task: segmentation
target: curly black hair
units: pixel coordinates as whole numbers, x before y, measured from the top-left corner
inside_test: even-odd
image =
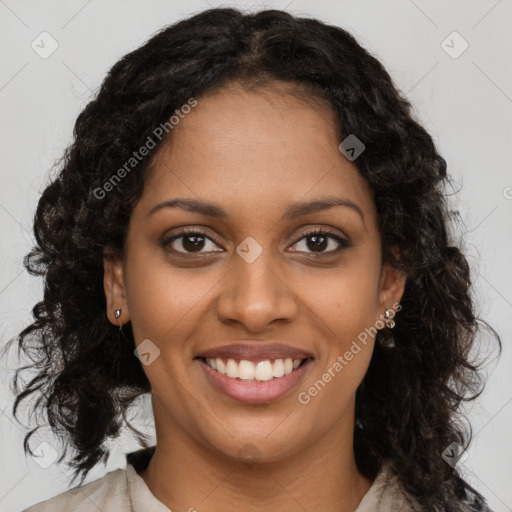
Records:
[[[99,193],[116,172],[186,101],[235,81],[249,88],[263,88],[278,80],[294,85],[297,94],[327,102],[336,114],[339,141],[354,133],[366,148],[354,163],[373,191],[382,241],[383,260],[404,271],[407,280],[394,334],[394,348],[376,342],[370,366],[357,392],[354,448],[359,471],[373,479],[384,463],[390,464],[405,491],[428,511],[484,510],[485,502],[442,457],[443,451],[455,441],[466,448],[470,440],[460,405],[477,397],[483,388],[482,364],[469,356],[479,332],[489,330],[501,351],[501,341],[495,330],[476,316],[468,262],[450,233],[446,163],[427,132],[414,117],[410,103],[393,82],[383,65],[343,28],[276,10],[245,13],[232,8],[209,9],[162,29],[139,48],[123,57],[111,68],[94,98],[77,117],[73,141],[58,164],[59,172],[43,192],[34,218],[35,247],[25,256],[24,265],[31,274],[44,277],[44,297],[32,310],[34,321],[17,336],[18,352],[30,356],[31,363],[18,369],[13,380],[15,417],[20,402],[35,393],[38,399],[34,406],[67,448],[72,447],[75,455],[67,464],[74,469],[73,481],[82,474],[82,483],[90,469],[110,456],[105,442],[116,438],[124,426],[131,428],[142,446],[147,446],[144,435],[130,424],[126,412],[138,397],[150,391],[150,384],[134,352],[135,344],[129,323],[123,338],[107,318],[103,281],[104,250],[109,247],[122,253],[131,212],[140,195],[153,153],[109,188],[109,194]],[[38,373],[20,388],[18,372],[35,369]],[[39,426],[25,435],[24,448],[31,452],[28,441]]]

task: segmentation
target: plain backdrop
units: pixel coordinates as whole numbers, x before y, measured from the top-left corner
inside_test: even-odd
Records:
[[[486,496],[495,512],[512,511],[512,444],[510,437],[512,422],[512,360],[510,344],[512,333],[512,274],[510,270],[512,251],[512,155],[512,0],[444,1],[409,0],[379,1],[282,0],[261,4],[249,2],[219,4],[214,0],[174,1],[0,0],[0,125],[1,132],[0,195],[0,341],[2,345],[31,321],[31,309],[42,296],[41,281],[26,274],[21,261],[32,245],[31,224],[37,201],[47,181],[51,167],[71,141],[72,127],[77,116],[96,91],[107,71],[120,57],[139,46],[164,25],[213,6],[237,5],[254,11],[264,7],[284,9],[294,14],[314,17],[349,30],[359,42],[379,58],[414,106],[416,115],[431,134],[448,163],[449,174],[461,184],[461,191],[453,197],[453,208],[471,266],[480,315],[497,329],[505,346],[500,360],[489,360],[487,386],[479,401],[469,409],[475,437],[461,468],[466,479]],[[68,471],[66,465],[54,463],[45,469],[23,453],[24,428],[12,419],[12,400],[7,384],[18,361],[13,357],[1,363],[0,416],[0,511],[15,512],[67,490]],[[125,466],[124,453],[139,448],[133,438],[125,434],[112,446],[113,452],[106,467],[100,466],[90,473],[87,482],[100,477],[106,472]],[[150,404],[145,400],[134,423],[153,435]],[[39,438],[52,445],[49,432]],[[57,44],[52,55],[40,55]]]

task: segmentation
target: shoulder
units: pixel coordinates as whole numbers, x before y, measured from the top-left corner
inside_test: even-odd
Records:
[[[421,510],[418,505],[402,488],[399,481],[398,476],[393,473],[388,465],[384,464],[366,495],[363,498],[356,512],[416,512]]]
[[[428,506],[405,491],[398,477],[388,466],[384,465],[374,481],[372,486],[361,502],[356,512],[422,512],[426,510],[430,512],[492,512],[483,497],[463,479],[454,475],[446,484],[445,492],[434,498]]]
[[[458,475],[453,475],[451,480],[454,492],[461,506],[460,510],[464,512],[492,512],[483,496],[466,481]]]
[[[126,454],[127,469],[117,469],[106,474],[102,477],[80,487],[76,487],[50,499],[32,506],[21,512],[127,512],[132,510],[131,503],[130,480],[137,485],[136,471],[145,469],[155,451],[156,446],[152,446]],[[144,496],[148,496],[149,490],[146,490]]]
[[[23,512],[96,512],[101,509],[104,512],[124,512],[130,510],[129,495],[127,487],[126,469],[117,469],[92,482],[79,487],[74,488],[50,499],[32,506],[22,511]]]

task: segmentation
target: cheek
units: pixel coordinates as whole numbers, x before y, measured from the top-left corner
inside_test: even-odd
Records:
[[[367,371],[373,352],[375,331],[373,328],[378,317],[378,286],[381,267],[369,258],[358,258],[336,275],[324,280],[322,291],[312,285],[309,290],[311,300],[309,304],[314,315],[321,320],[318,324],[324,334],[325,343],[320,345],[323,350],[316,370],[305,383],[298,398],[300,403],[310,408],[305,421],[311,423],[305,428],[315,431],[321,426],[331,425],[343,415],[352,410],[356,391]]]
[[[212,275],[205,272],[174,268],[161,256],[142,251],[133,251],[126,264],[126,285],[128,306],[136,341],[146,338],[152,339],[157,345],[170,346],[169,340],[178,340],[184,338],[193,325],[197,325],[197,315],[203,310],[208,299],[208,294],[214,286]]]
[[[322,275],[318,273],[316,277],[302,280],[301,289],[301,294],[305,303],[310,307],[312,312],[321,320],[329,338],[334,338],[343,344],[352,339],[356,338],[358,334],[366,328],[373,325],[378,317],[380,265],[376,258],[355,253],[345,264]]]

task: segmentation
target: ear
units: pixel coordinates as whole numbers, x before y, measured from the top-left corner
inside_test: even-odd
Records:
[[[404,291],[406,280],[406,275],[400,270],[388,263],[384,263],[382,270],[380,282],[379,301],[379,313],[383,316],[385,311],[389,309],[393,311],[392,317],[395,314],[399,305]],[[392,251],[396,254],[396,251]]]
[[[123,262],[121,255],[116,251],[110,248],[105,248],[103,260],[104,268],[104,289],[107,307],[107,316],[110,322],[119,327],[130,320],[125,289]],[[115,318],[114,311],[118,309],[122,310],[119,318]]]

